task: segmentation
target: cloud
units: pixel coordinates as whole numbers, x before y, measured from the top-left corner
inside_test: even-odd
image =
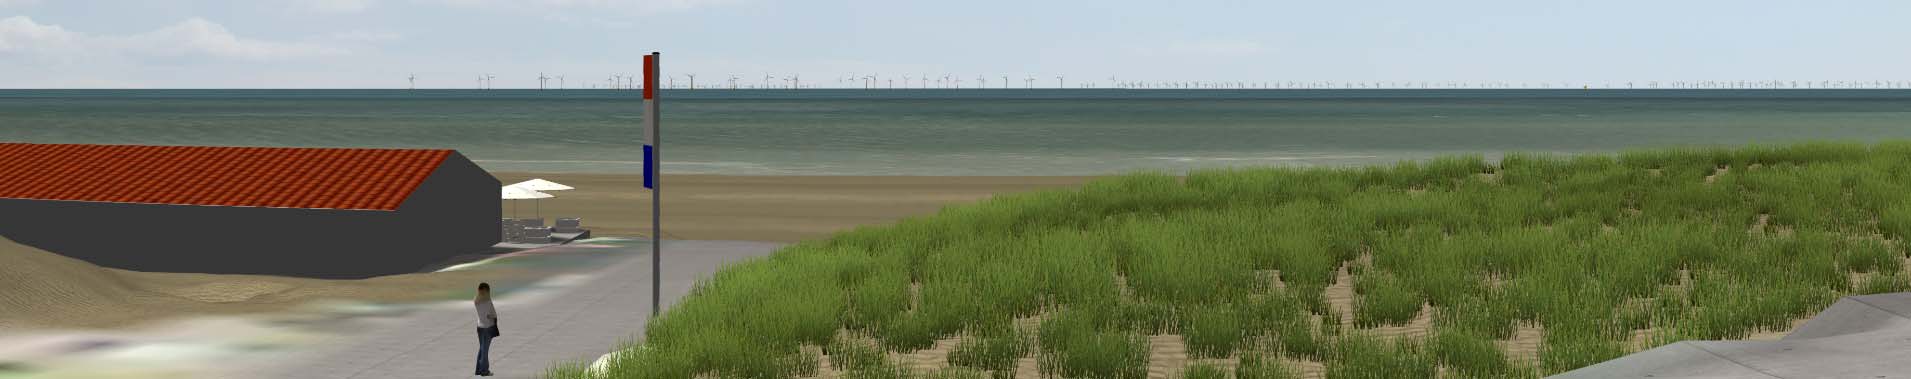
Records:
[[[58,25],[41,25],[23,15],[0,19],[0,54],[21,54],[51,52],[69,50],[76,45],[76,41],[85,37],[80,34],[68,31]]]
[[[608,11],[632,14],[645,14],[685,10],[709,6],[723,5],[738,2],[742,0],[427,0],[453,6],[483,9],[517,11],[549,11],[553,12],[570,10],[587,11]]]
[[[1196,41],[1171,43],[1156,47],[1138,47],[1131,49],[1140,55],[1157,56],[1164,55],[1187,56],[1212,56],[1229,57],[1257,55],[1267,50],[1261,43],[1253,41],[1225,40],[1211,40],[1209,41]]]
[[[368,43],[379,43],[396,41],[404,38],[400,33],[356,30],[355,30],[353,31],[335,33],[329,36],[330,39],[342,41]]]
[[[71,59],[105,55],[119,55],[135,57],[173,57],[196,56],[244,60],[273,60],[347,54],[345,49],[313,44],[269,41],[239,37],[221,25],[199,18],[192,18],[173,25],[142,33],[127,35],[107,35],[95,36],[67,30],[57,25],[40,24],[25,16],[15,16],[0,20],[0,55],[24,56],[55,59]]]
[[[301,8],[323,12],[332,13],[352,13],[362,11],[368,8],[374,4],[376,0],[293,0],[293,2]]]
[[[41,1],[38,0],[0,0],[0,7],[21,6],[25,6],[36,5]]]

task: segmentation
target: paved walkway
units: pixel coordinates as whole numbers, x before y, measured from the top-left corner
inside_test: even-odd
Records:
[[[490,358],[495,378],[536,378],[555,362],[570,360],[592,360],[614,349],[622,339],[639,338],[650,313],[650,246],[646,243],[636,243],[614,249],[616,254],[627,255],[592,273],[552,278],[538,287],[501,295],[495,300],[503,336],[493,340]],[[285,378],[472,378],[476,348],[476,315],[468,301],[441,303],[343,340],[278,362],[236,369],[232,377]],[[736,241],[668,241],[663,241],[663,304],[667,307],[688,292],[696,279],[706,278],[725,263],[765,255],[784,245],[779,243]]]
[[[1911,293],[1887,293],[1845,297],[1777,341],[1681,341],[1559,374],[1553,378],[1911,378],[1911,361],[1903,358],[1911,355]]]

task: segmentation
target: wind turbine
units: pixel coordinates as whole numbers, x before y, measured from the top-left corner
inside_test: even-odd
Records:
[[[494,82],[495,76],[486,73],[485,83],[486,89],[494,89]]]
[[[409,85],[408,89],[415,89],[415,74],[411,74],[409,75],[408,76],[408,81]]]
[[[694,74],[688,74],[687,72],[686,76],[688,76],[689,80],[689,89],[693,90],[696,88],[695,85],[695,79],[696,75]]]
[[[1056,88],[1065,88],[1064,81],[1064,76],[1060,75],[1056,76],[1056,77],[1058,81],[1058,87]]]
[[[484,81],[485,79],[483,75],[480,75],[477,79],[477,89],[482,90],[484,89]]]
[[[1033,84],[1035,79],[1031,73],[1029,76],[1025,78],[1024,82],[1027,89],[1032,89]]]
[[[740,78],[734,74],[729,77],[730,87],[731,90],[737,90],[737,80]]]
[[[923,73],[920,77],[920,78],[922,82],[922,88],[925,89],[929,88],[928,85],[929,76],[925,73]]]
[[[986,79],[983,75],[978,75],[977,80],[978,89],[981,89],[986,87]]]
[[[560,90],[566,89],[565,80],[565,76],[563,75],[559,75],[556,77],[560,82]]]
[[[543,72],[540,72],[538,78],[540,85],[539,89],[544,90],[546,86],[547,82],[551,78],[546,76]]]
[[[903,82],[905,89],[909,83],[911,82],[911,76],[909,76],[905,74],[904,76],[903,74]]]
[[[1005,75],[1003,76],[1002,77],[1002,82],[1004,86],[1004,89],[1009,89],[1010,83],[1009,77]]]
[[[767,90],[770,86],[771,80],[775,78],[767,72],[763,78],[763,87]]]

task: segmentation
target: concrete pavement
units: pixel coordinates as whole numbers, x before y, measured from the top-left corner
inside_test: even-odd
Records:
[[[494,297],[502,336],[493,340],[489,357],[496,378],[535,378],[557,361],[580,360],[586,363],[612,350],[623,340],[640,338],[650,312],[650,247],[646,241],[632,241],[621,246],[602,248],[623,256],[592,272],[555,277],[530,288]],[[365,329],[335,343],[265,362],[243,365],[228,373],[231,378],[472,378],[477,347],[476,328],[477,316],[468,300],[434,304],[423,310]],[[706,278],[725,263],[767,255],[785,244],[747,241],[668,241],[663,241],[662,302],[666,308],[687,293],[698,279]],[[589,247],[558,246],[551,249],[584,249]]]
[[[1778,341],[1682,341],[1556,375],[1552,378],[1911,378],[1911,343],[1911,293],[1888,293],[1847,297],[1836,303]]]

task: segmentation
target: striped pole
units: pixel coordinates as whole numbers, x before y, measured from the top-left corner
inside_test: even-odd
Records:
[[[660,198],[660,161],[659,106],[656,95],[658,81],[660,53],[653,52],[644,57],[644,82],[643,95],[645,108],[643,113],[645,124],[646,143],[644,147],[646,164],[646,184],[652,191],[653,228],[652,241],[653,252],[652,267],[652,318],[658,317],[660,310],[660,290],[661,286],[660,273],[661,255]]]

